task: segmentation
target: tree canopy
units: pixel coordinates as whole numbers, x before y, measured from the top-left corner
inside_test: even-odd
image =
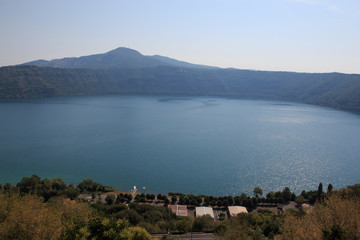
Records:
[[[262,187],[261,189],[258,185],[257,187],[255,187],[253,191],[256,198],[257,198],[263,194],[263,192]]]

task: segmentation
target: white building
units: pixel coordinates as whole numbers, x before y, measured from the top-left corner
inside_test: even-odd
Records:
[[[204,216],[205,215],[209,215],[213,218],[214,218],[214,214],[213,209],[212,207],[196,207],[196,217]]]
[[[182,216],[186,217],[187,215],[187,206],[183,205],[169,205],[169,207],[172,211],[174,213],[178,216]]]
[[[228,208],[230,216],[232,217],[237,215],[241,213],[248,213],[247,209],[245,207],[239,206],[229,206]]]

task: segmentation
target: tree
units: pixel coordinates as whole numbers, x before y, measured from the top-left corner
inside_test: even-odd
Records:
[[[327,192],[328,193],[332,193],[333,189],[333,185],[331,183],[328,185]]]
[[[214,230],[216,225],[215,224],[214,219],[209,215],[205,215],[200,217],[195,218],[193,225],[192,231],[202,232],[210,232]]]
[[[126,198],[128,203],[130,203],[132,199],[133,198],[131,194],[125,194],[124,197]]]
[[[234,197],[232,196],[228,196],[228,201],[229,205],[233,205],[234,203]]]
[[[159,193],[157,196],[157,200],[164,200],[164,196],[163,195]]]
[[[129,209],[128,208],[125,204],[121,203],[117,203],[119,204],[113,204],[110,206],[106,206],[105,211],[108,215],[115,214],[123,210]]]
[[[260,196],[263,194],[263,190],[258,186],[256,187],[255,187],[253,191],[256,198],[258,198],[260,194]]]
[[[121,234],[119,239],[130,240],[151,240],[151,236],[144,228],[136,227],[130,227],[126,229],[121,233]]]
[[[282,192],[282,198],[283,198],[285,202],[290,201],[291,199],[292,194],[289,188],[287,187],[286,186]]]
[[[155,195],[153,194],[149,194],[149,197],[147,194],[146,198],[149,200],[155,200]]]
[[[105,200],[107,204],[108,205],[112,205],[114,203],[115,197],[114,195],[107,195],[107,196]]]
[[[135,196],[135,200],[138,202],[146,203],[144,202],[146,202],[145,195],[144,193],[140,194],[139,194]]]
[[[275,193],[272,191],[270,191],[266,196],[267,199],[273,199],[275,197]]]
[[[13,187],[11,184],[12,183],[7,182],[6,184],[5,182],[4,189],[6,191],[12,191]]]
[[[61,219],[63,227],[62,234],[61,232],[60,240],[75,239],[87,239],[85,238],[91,234],[87,228],[87,226],[90,218],[93,218],[95,214],[91,206],[86,203],[71,201],[64,201],[59,197],[57,203],[62,212]]]
[[[183,217],[179,219],[179,220],[175,222],[175,227],[176,231],[182,234],[186,233],[190,231],[191,231],[192,225],[192,220],[190,218],[186,217]]]
[[[295,199],[295,202],[299,205],[301,205],[304,201],[304,197],[300,195],[301,196],[297,196]]]
[[[136,225],[145,219],[133,209],[125,209],[115,214],[115,218],[120,219],[127,219],[130,223],[132,225]]]
[[[120,193],[119,195],[118,193],[115,203],[119,204],[117,203],[122,203],[126,201],[126,199],[124,195],[125,194]]]
[[[198,206],[199,204],[196,199],[191,199],[189,203],[191,204],[189,205]]]
[[[321,194],[322,196],[323,190],[323,186],[321,182],[320,183],[318,187],[318,196],[320,199]]]
[[[261,213],[251,214],[245,214],[243,213],[231,218],[226,224],[226,228],[221,239],[227,240],[240,239],[247,239],[245,240],[256,239],[262,240],[269,239],[274,239],[274,235],[278,234],[281,224],[280,220],[282,216],[268,211],[262,211]]]
[[[281,235],[278,235],[276,239],[282,240],[289,239],[297,240],[304,239],[314,240],[321,239],[360,239],[360,219],[360,206],[359,199],[355,198],[345,199],[347,198],[342,198],[341,194],[332,193],[328,198],[325,198],[323,204],[316,204],[312,211],[299,218],[298,216],[291,214],[284,214],[284,222],[281,228]]]
[[[33,194],[36,193],[40,190],[41,186],[41,179],[37,175],[33,175],[30,177],[26,177],[22,178],[20,182],[17,185],[21,193],[26,193],[24,194],[31,193]]]
[[[234,199],[235,206],[236,205],[242,205],[242,201],[239,196],[236,196]]]
[[[82,192],[94,192],[99,191],[99,184],[95,183],[92,179],[84,179],[83,182],[81,182],[78,186],[78,187],[81,193]]]
[[[65,190],[67,186],[66,185],[62,178],[54,178],[51,180],[52,184],[52,189],[54,190],[61,191]]]
[[[249,198],[248,197],[245,193],[242,193],[239,198],[240,198],[241,201],[243,201]]]
[[[79,194],[79,190],[72,185],[70,185],[65,191],[66,196],[72,200],[74,200]]]
[[[353,197],[358,196],[356,197],[360,197],[360,184],[354,184],[356,185],[351,185],[347,186],[347,188],[345,189],[347,193],[351,195]]]
[[[276,199],[282,198],[282,192],[280,191],[278,191],[274,193],[275,200]]]
[[[42,199],[37,196],[31,195],[26,195],[22,197],[18,196],[17,194],[9,195],[0,194],[0,239],[33,239],[42,240],[49,239],[47,240],[58,239],[62,230],[61,219],[62,219],[61,214],[56,208],[52,208],[43,203]]]

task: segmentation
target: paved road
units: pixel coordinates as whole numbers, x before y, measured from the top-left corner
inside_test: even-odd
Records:
[[[178,235],[170,235],[176,239],[187,240],[214,240],[215,238],[215,236],[211,233],[186,233],[188,234]],[[151,236],[154,237],[156,237],[161,239],[162,236],[167,234],[155,234]]]

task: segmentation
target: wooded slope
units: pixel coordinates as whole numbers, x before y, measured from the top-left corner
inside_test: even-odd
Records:
[[[360,112],[360,75],[356,74],[326,73],[315,73],[273,72],[230,69],[212,69],[171,67],[106,69],[66,69],[46,67],[24,66],[0,67],[0,98],[24,98],[81,95],[108,94],[157,94],[180,95],[202,95],[231,97],[272,99],[306,103],[355,112]]]

